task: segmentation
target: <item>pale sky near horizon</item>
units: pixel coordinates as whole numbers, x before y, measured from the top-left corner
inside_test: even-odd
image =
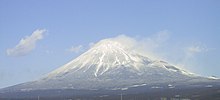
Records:
[[[173,64],[181,66],[185,69],[189,70],[194,73],[205,76],[212,76],[212,75],[220,77],[220,44],[220,1],[218,0],[107,0],[54,0],[0,0],[0,88],[37,79],[68,62],[87,50],[91,44],[95,43],[102,39],[116,37],[121,35],[127,38],[131,38],[142,43],[146,43],[145,48],[149,50],[161,58]]]

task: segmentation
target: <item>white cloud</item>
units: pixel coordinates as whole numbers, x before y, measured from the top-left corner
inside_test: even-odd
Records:
[[[23,56],[29,54],[31,51],[35,49],[37,41],[41,40],[42,38],[43,40],[44,33],[47,31],[44,29],[38,29],[34,31],[30,36],[26,36],[26,37],[21,39],[19,43],[13,48],[7,49],[6,51],[8,56]]]
[[[198,46],[192,46],[194,47],[189,47],[188,50],[189,52],[194,53],[198,53],[202,51],[202,48]]]
[[[66,49],[67,52],[76,53],[80,53],[84,51],[85,50],[92,48],[95,44],[94,42],[90,42],[89,44],[85,46],[81,45],[76,46],[72,46],[68,49]]]
[[[77,53],[84,51],[83,50],[83,46],[82,45],[78,45],[78,46],[73,47],[75,46],[73,46],[66,51]]]
[[[186,48],[185,53],[187,58],[192,57],[194,57],[196,54],[208,51],[208,49],[204,46],[198,44],[196,45],[194,44]]]
[[[151,55],[152,57],[157,58],[162,58],[158,56],[160,55],[158,54],[161,54],[160,50],[164,47],[167,41],[169,40],[170,36],[170,32],[169,32],[165,30],[166,31],[161,31],[157,33],[152,35],[153,36],[143,38],[138,40],[139,41],[138,45],[137,45],[141,52],[143,52],[143,54]]]
[[[183,46],[179,45],[178,47],[180,48],[173,48],[176,49],[176,54],[174,54],[175,61],[171,60],[172,61],[176,64],[182,68],[183,68],[193,71],[191,72],[196,72],[197,67],[196,66],[200,65],[202,62],[199,61],[198,57],[202,57],[200,56],[202,55],[211,49],[207,48],[204,44],[198,43],[197,44],[193,43],[191,44],[190,44]]]

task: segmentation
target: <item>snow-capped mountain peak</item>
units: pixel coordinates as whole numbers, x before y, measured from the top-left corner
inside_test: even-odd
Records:
[[[101,41],[96,44],[90,49],[77,58],[73,60],[57,70],[56,70],[49,75],[50,76],[54,76],[58,74],[61,75],[61,74],[72,73],[79,70],[83,70],[83,72],[85,72],[90,69],[92,69],[94,70],[94,74],[97,78],[98,75],[101,75],[111,69],[119,67],[132,67],[135,71],[139,71],[140,67],[141,67],[145,66],[143,65],[150,62],[150,61],[151,60],[146,57],[144,57],[130,50],[125,46],[120,43],[119,42],[108,39],[106,39]],[[96,68],[91,68],[94,67]]]

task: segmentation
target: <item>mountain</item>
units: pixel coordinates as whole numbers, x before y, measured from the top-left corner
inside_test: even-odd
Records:
[[[123,44],[118,41],[111,39],[105,39],[97,43],[91,48],[87,51],[75,59],[55,70],[38,80],[20,84],[2,89],[2,93],[7,92],[21,91],[23,92],[49,90],[85,90],[91,91],[94,90],[102,90],[111,91],[124,90],[122,91],[128,90],[132,88],[143,87],[148,88],[161,88],[165,87],[170,88],[182,87],[188,85],[187,87],[194,86],[198,86],[202,84],[203,87],[212,87],[211,83],[218,84],[219,80],[217,79],[202,77],[191,73],[175,66],[164,61],[158,60],[154,60],[140,54],[127,46]]]

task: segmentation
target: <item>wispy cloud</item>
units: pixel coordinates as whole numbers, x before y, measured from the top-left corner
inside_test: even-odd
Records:
[[[117,41],[121,43],[126,45],[127,47],[128,48],[133,50],[139,53],[152,58],[159,58],[158,54],[158,50],[167,42],[165,41],[168,41],[170,37],[170,32],[169,32],[165,30],[152,35],[153,36],[145,37],[131,37],[124,35],[120,35],[114,38],[112,38],[112,39]]]
[[[206,46],[205,44],[197,43],[189,43],[191,44],[187,44],[184,46],[179,46],[180,49],[177,50],[180,50],[176,52],[176,57],[175,55],[176,61],[174,61],[174,63],[183,68],[186,68],[187,69],[196,71],[197,67],[196,69],[196,66],[201,65],[202,62],[200,62],[198,61],[198,57],[199,57],[204,54],[211,50],[211,49]],[[176,49],[175,47],[174,49]]]
[[[81,53],[85,50],[92,48],[95,44],[94,42],[90,42],[88,45],[84,45],[72,46],[70,48],[66,49],[67,52],[76,53]]]
[[[67,49],[67,51],[77,53],[79,53],[83,51],[83,45],[79,45],[77,46],[72,46],[71,48]]]
[[[168,40],[169,42],[170,36],[171,33],[169,31],[165,30],[163,31],[161,31],[152,35],[152,36],[141,38],[143,39],[139,39],[137,40],[138,42],[137,47],[141,50],[138,50],[144,54],[152,56],[154,58],[162,58],[158,55],[162,53],[161,52],[160,50],[164,48],[163,47],[167,45],[165,45],[167,42]],[[138,45],[142,45],[141,47]]]
[[[195,45],[192,45],[186,48],[186,55],[188,56],[192,56],[196,54],[208,51],[209,50],[205,47],[201,45],[197,45],[199,44]]]
[[[37,41],[41,40],[42,38],[43,40],[44,34],[46,31],[45,29],[38,29],[34,31],[30,36],[26,36],[26,37],[21,39],[19,43],[13,48],[10,48],[6,50],[7,55],[10,56],[23,56],[28,54],[33,50],[35,49]]]

